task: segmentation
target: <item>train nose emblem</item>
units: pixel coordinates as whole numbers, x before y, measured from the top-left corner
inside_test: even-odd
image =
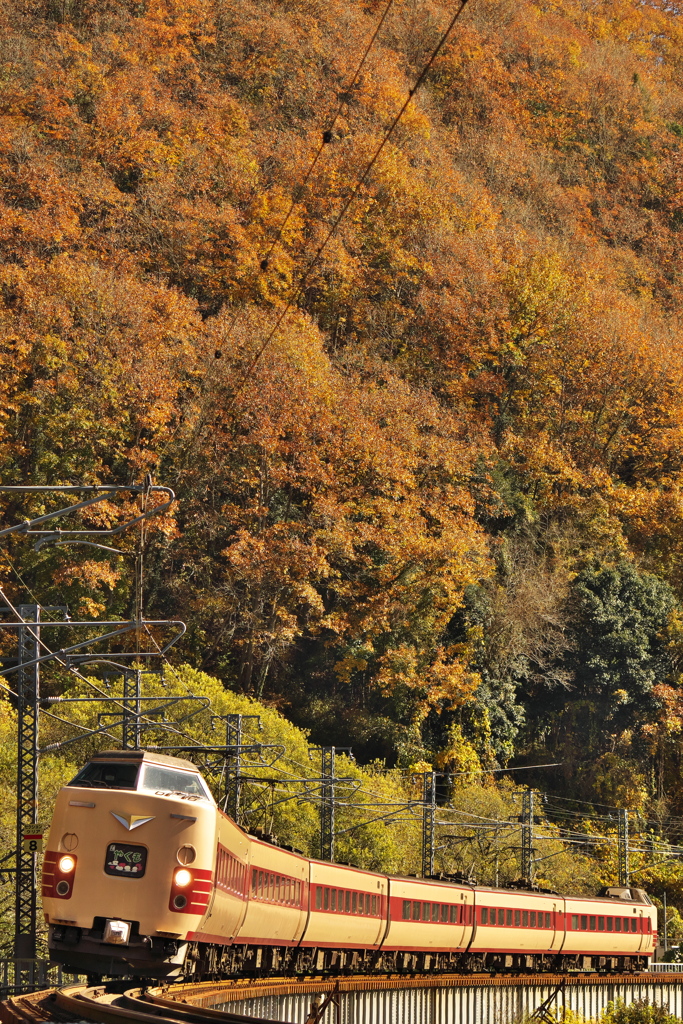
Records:
[[[111,811],[116,820],[122,824],[128,831],[130,831],[154,819],[155,816],[150,816],[130,814],[121,814]]]

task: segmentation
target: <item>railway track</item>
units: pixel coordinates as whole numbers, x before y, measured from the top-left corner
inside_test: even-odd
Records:
[[[12,997],[0,1003],[0,1023],[5,1024],[37,1024],[42,1021],[71,1022],[87,1021],[96,1024],[266,1024],[266,1019],[213,1008],[216,1004],[224,1005],[268,996],[309,995],[318,1007],[313,1007],[307,1021],[275,1021],[268,1017],[269,1024],[314,1024],[322,1018],[322,1012],[337,994],[348,992],[470,987],[537,986],[565,987],[628,983],[640,979],[650,983],[683,984],[683,975],[643,973],[639,975],[627,974],[500,975],[366,976],[335,978],[325,977],[216,981],[175,985],[170,988],[126,988],[122,982],[92,987],[80,985]]]

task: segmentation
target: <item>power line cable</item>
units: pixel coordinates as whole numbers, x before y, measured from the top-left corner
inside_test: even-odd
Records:
[[[460,4],[419,75],[409,90],[408,95],[358,179],[352,191],[329,229],[327,234],[303,272],[296,289],[258,350],[247,366],[227,408],[231,408],[242,391],[265,351],[277,334],[287,316],[302,294],[309,277],[319,262],[323,252],[335,233],[360,191],[413,99],[426,80],[432,67],[449,38],[456,24],[467,5],[468,0],[461,0]]]

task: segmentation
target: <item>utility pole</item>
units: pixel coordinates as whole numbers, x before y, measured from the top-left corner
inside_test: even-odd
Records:
[[[24,850],[24,835],[36,832],[38,800],[38,747],[39,663],[35,660],[40,656],[39,639],[40,605],[20,605],[17,610],[26,624],[21,626],[18,633],[17,714],[18,740],[16,839],[16,874],[14,954],[17,959],[33,959],[35,955],[37,877],[36,872],[36,851]]]
[[[423,802],[422,843],[422,877],[427,878],[434,875],[435,836],[436,798],[436,773],[432,771],[423,774]]]
[[[620,886],[628,886],[630,882],[629,843],[629,813],[627,809],[620,809],[618,819],[618,873]]]
[[[261,744],[243,744],[243,730],[244,722],[248,720],[254,720],[260,728],[260,715],[229,714],[224,716],[217,716],[224,720],[226,725],[226,741],[225,745],[226,765],[226,793],[224,809],[233,820],[238,823],[240,812],[242,785],[241,769],[242,765],[242,754],[247,753],[258,753],[261,749]]]
[[[123,749],[139,749],[141,745],[141,672],[139,669],[123,671],[123,702],[122,745]]]
[[[521,866],[521,876],[527,883],[533,883],[533,855],[534,793],[533,789],[529,788],[522,794],[522,817]]]
[[[335,775],[336,747],[332,746],[322,746],[321,751],[321,776],[322,780],[320,825],[321,833],[321,859],[333,862],[335,855],[335,789],[334,785]]]

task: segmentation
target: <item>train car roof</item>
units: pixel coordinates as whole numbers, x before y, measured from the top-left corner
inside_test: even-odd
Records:
[[[89,758],[89,762],[121,760],[143,762],[143,761],[172,766],[200,773],[200,769],[194,764],[187,760],[141,749],[111,750],[100,751],[94,754]]]

